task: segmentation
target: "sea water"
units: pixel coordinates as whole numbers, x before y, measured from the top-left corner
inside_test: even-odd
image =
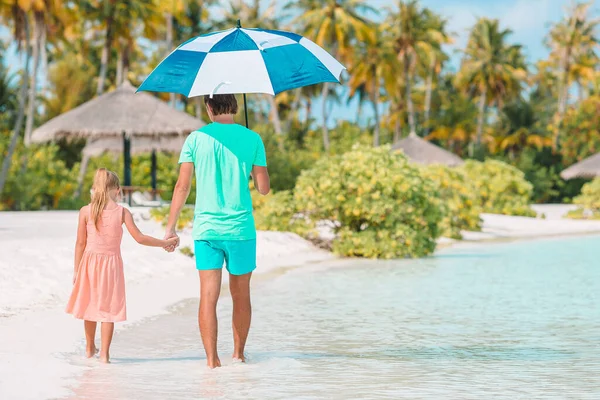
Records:
[[[278,275],[256,280],[253,286],[253,321],[247,347],[248,364],[231,364],[231,302],[225,290],[219,305],[219,349],[223,368],[207,370],[197,327],[197,298],[177,304],[170,313],[117,332],[112,351],[114,364],[89,367],[73,388],[73,399],[372,399],[600,399],[600,240],[598,236],[492,244],[482,244],[441,251],[434,258],[383,262],[350,260],[341,267],[310,267],[281,271]],[[79,356],[71,355],[74,363],[81,363]]]

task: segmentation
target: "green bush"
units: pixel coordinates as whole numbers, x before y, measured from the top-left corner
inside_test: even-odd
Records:
[[[389,147],[383,146],[378,148],[355,147],[345,154],[321,159],[312,169],[303,172],[299,178],[294,193],[295,209],[313,223],[327,219],[335,224],[337,236],[332,245],[334,252],[340,255],[377,258],[420,257],[430,254],[435,250],[436,240],[440,233],[438,226],[443,214],[433,199],[439,195],[432,181],[423,178],[419,168],[410,164],[404,156],[390,154]]]
[[[287,137],[284,139],[277,137],[270,126],[259,126],[255,129],[261,136],[265,145],[269,170],[271,184],[271,188],[275,191],[292,190],[301,171],[313,165],[315,161],[321,157],[322,152],[308,150],[302,147],[298,142]],[[284,140],[284,150],[280,149],[279,144],[279,140]]]
[[[283,191],[264,196],[265,200],[254,212],[255,223],[258,230],[273,231],[282,231],[293,232],[305,237],[310,237],[314,226],[311,221],[297,214],[292,194],[288,191]]]
[[[576,210],[569,212],[568,217],[575,219],[600,219],[600,178],[597,178],[583,185],[581,192],[581,194],[573,199],[573,203],[580,207]]]
[[[478,196],[479,204],[483,212],[510,215],[535,217],[536,213],[529,205],[533,191],[533,186],[525,178],[523,172],[518,169],[503,162],[495,160],[487,160],[483,162],[468,160],[464,165],[460,167],[471,181]]]
[[[477,231],[481,231],[481,221],[480,216],[481,210],[476,193],[466,174],[460,170],[441,165],[432,165],[423,168],[423,172],[425,177],[432,180],[436,184],[439,195],[436,199],[440,202],[439,206],[445,210],[444,216],[440,223],[440,228],[443,236],[458,239],[462,239],[461,230]]]
[[[185,206],[181,211],[177,225],[176,229],[181,230],[187,227],[190,227],[193,221],[194,215],[194,208],[190,206]],[[150,214],[153,219],[161,223],[164,227],[167,224],[170,211],[170,207],[168,205],[163,207],[150,209]]]
[[[2,209],[13,210],[22,210],[59,209],[77,208],[85,203],[72,199],[76,188],[76,171],[68,169],[65,164],[57,155],[58,147],[54,145],[33,146],[27,147],[19,143],[13,156],[6,183],[2,196]],[[5,154],[8,144],[8,134],[0,142],[0,154]]]

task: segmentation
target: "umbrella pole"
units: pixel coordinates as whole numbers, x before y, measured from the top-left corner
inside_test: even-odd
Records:
[[[249,128],[248,118],[248,114],[246,98],[246,94],[245,93],[243,94],[244,108],[245,118],[246,128]]]
[[[131,141],[124,132],[123,134],[124,168],[124,186],[127,187],[127,201],[130,207],[131,205],[131,191],[129,190],[131,185]]]
[[[157,188],[157,158],[156,151],[157,150],[153,149],[151,155],[151,180],[152,192],[153,200],[156,200]]]

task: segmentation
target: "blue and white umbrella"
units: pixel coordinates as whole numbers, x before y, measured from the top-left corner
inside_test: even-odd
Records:
[[[148,91],[178,93],[188,97],[218,94],[262,93],[274,95],[287,90],[324,82],[339,82],[340,74],[345,68],[327,52],[313,42],[297,34],[282,31],[240,28],[238,21],[238,27],[193,38],[180,45],[157,66],[137,90]]]

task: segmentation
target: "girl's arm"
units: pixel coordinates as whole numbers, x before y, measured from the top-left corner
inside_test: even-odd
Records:
[[[76,243],[75,248],[74,267],[73,284],[76,278],[81,260],[86,246],[87,240],[87,227],[86,229],[87,221],[88,209],[86,205],[80,209]]]
[[[165,240],[158,239],[144,234],[138,228],[133,219],[131,212],[124,208],[124,222],[129,232],[134,239],[140,244],[153,247],[167,247],[175,244],[178,238],[173,238]]]

